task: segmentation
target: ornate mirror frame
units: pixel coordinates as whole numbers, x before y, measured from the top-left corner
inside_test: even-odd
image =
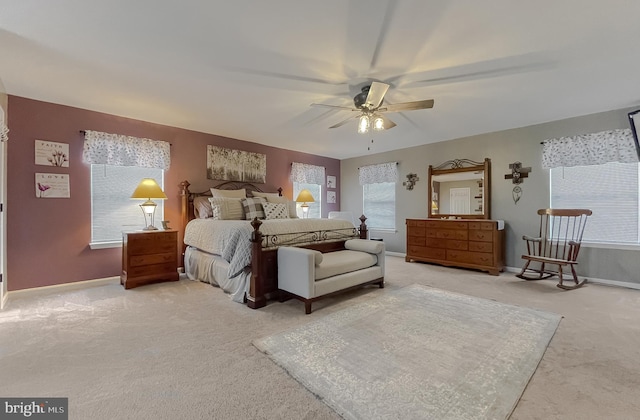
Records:
[[[428,196],[431,200],[427,203],[429,218],[490,219],[491,187],[491,163],[489,158],[485,158],[484,162],[478,162],[467,159],[458,159],[450,160],[436,167],[430,165],[428,169]],[[480,193],[471,196],[472,207],[476,203],[476,207],[471,208],[471,214],[459,214],[447,212],[445,213],[440,213],[439,208],[442,202],[442,197],[440,196],[439,185],[434,187],[434,177],[451,174],[478,174],[477,178],[473,176],[466,178],[476,180]]]

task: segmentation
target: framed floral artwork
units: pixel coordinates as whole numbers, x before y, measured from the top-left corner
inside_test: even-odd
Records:
[[[35,164],[38,165],[62,167],[69,167],[69,144],[42,140],[35,140]]]
[[[35,192],[37,198],[70,198],[69,174],[40,173],[35,173]]]

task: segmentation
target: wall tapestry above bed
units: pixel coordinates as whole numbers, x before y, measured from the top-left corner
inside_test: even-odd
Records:
[[[208,145],[207,148],[207,178],[215,180],[236,181],[255,183],[266,183],[266,155],[264,154],[243,151]]]

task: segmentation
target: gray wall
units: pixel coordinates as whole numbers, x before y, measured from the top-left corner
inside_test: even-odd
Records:
[[[520,257],[525,251],[522,234],[535,235],[538,229],[537,209],[549,207],[549,171],[541,167],[541,140],[629,127],[627,114],[632,108],[612,111],[486,134],[355,158],[341,161],[341,210],[362,214],[362,190],[358,180],[358,166],[394,161],[398,162],[399,180],[396,190],[396,232],[372,232],[372,236],[383,238],[388,251],[405,254],[406,250],[406,232],[405,219],[410,218],[426,218],[428,213],[427,185],[427,172],[429,164],[436,166],[450,159],[465,158],[481,162],[487,157],[491,159],[491,218],[504,220],[506,225],[506,263],[508,267],[521,267],[522,261]],[[640,284],[640,249],[623,250],[584,247],[581,251],[578,268],[579,274],[593,278]],[[516,205],[512,198],[512,181],[504,179],[504,175],[510,172],[508,165],[519,160],[524,167],[531,167],[532,171],[521,185],[523,192],[521,198]],[[420,179],[412,190],[406,190],[402,185],[402,181],[409,172],[416,173]]]

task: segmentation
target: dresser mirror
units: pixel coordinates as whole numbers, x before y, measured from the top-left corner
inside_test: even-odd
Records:
[[[428,171],[428,196],[432,200],[428,204],[429,218],[448,219],[490,219],[490,182],[491,178],[490,167],[490,159],[486,158],[483,163],[465,159],[453,159],[435,167],[430,165]]]

